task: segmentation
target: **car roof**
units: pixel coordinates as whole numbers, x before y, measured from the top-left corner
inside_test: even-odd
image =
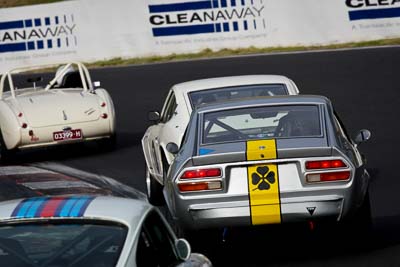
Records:
[[[246,85],[267,84],[275,84],[290,83],[291,81],[290,79],[284,76],[280,75],[241,75],[237,76],[231,76],[211,78],[195,80],[176,84],[172,87],[175,92],[179,94],[186,94],[195,91],[220,88],[226,87]]]
[[[206,104],[197,108],[196,113],[202,113],[210,111],[228,109],[245,107],[249,106],[268,105],[286,105],[309,104],[327,104],[331,101],[324,96],[312,95],[288,95],[284,96],[266,96],[254,98],[243,99]]]
[[[6,201],[10,200],[45,196],[52,197],[56,196],[79,195],[104,196],[111,196],[138,199],[146,199],[145,195],[139,191],[135,189],[120,183],[114,179],[100,175],[92,174],[59,164],[51,163],[38,163],[34,165],[4,166],[0,166],[0,201]]]
[[[78,219],[93,220],[112,221],[131,226],[131,227],[139,224],[145,214],[152,209],[151,205],[143,200],[139,200],[109,196],[69,196],[67,197],[37,197],[0,202],[0,222],[36,221],[47,220],[65,220],[69,219],[80,220]]]

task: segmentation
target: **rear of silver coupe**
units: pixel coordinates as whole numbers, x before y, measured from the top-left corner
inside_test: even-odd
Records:
[[[319,96],[284,96],[222,103],[199,108],[193,114],[183,143],[169,171],[164,192],[170,212],[183,228],[194,229],[233,226],[245,226],[326,220],[339,221],[355,211],[363,204],[368,187],[370,177],[365,167],[364,159],[358,150],[357,144],[367,140],[370,135],[369,130],[362,130],[354,142],[347,135],[339,119],[334,113],[331,103],[327,98]]]

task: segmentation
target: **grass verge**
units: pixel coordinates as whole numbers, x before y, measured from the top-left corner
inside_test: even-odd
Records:
[[[283,52],[311,51],[320,50],[330,50],[346,48],[355,48],[377,46],[400,45],[400,38],[396,38],[392,39],[387,39],[370,41],[353,43],[345,43],[322,46],[312,46],[306,47],[302,46],[284,47],[278,47],[260,48],[252,47],[240,49],[224,49],[216,51],[209,49],[202,50],[201,52],[184,54],[173,54],[165,56],[157,56],[134,58],[115,58],[107,60],[86,63],[87,67],[93,68],[97,67],[114,66],[137,64],[140,64],[186,60],[208,58],[216,58],[230,56],[240,55],[263,54]]]
[[[4,8],[21,6],[30,5],[42,4],[46,4],[50,3],[64,1],[62,0],[0,0],[0,8]]]

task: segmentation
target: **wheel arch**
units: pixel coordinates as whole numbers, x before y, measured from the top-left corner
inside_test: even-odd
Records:
[[[108,91],[102,88],[99,88],[95,90],[95,91],[98,96],[106,102],[107,106],[107,111],[111,118],[112,118],[110,121],[110,131],[112,135],[115,135],[116,133],[116,118],[115,107],[112,99]]]
[[[16,116],[9,106],[3,102],[1,103],[0,104],[0,130],[5,144],[7,149],[13,149],[17,147],[20,143],[21,141],[21,136],[20,125]]]

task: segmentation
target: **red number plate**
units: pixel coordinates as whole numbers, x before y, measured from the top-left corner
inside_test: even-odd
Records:
[[[81,129],[73,129],[73,130],[54,132],[53,133],[53,140],[56,141],[70,140],[77,139],[82,139],[82,134]]]

